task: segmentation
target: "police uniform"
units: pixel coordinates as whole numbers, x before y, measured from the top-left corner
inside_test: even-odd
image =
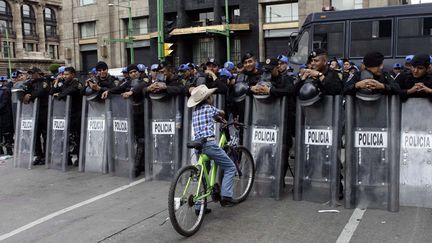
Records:
[[[411,72],[403,79],[396,79],[400,87],[400,95],[402,100],[404,101],[411,97],[426,98],[432,98],[432,94],[421,92],[417,92],[409,94],[407,91],[413,87],[417,83],[423,83],[427,88],[432,88],[432,75],[426,72],[424,76],[415,78]],[[429,55],[425,54],[421,54],[419,55],[415,55],[411,62],[414,68],[418,66],[423,66],[427,69],[429,67],[430,63]]]
[[[38,114],[37,127],[35,136],[36,138],[35,151],[35,155],[37,158],[34,162],[34,164],[44,164],[45,153],[46,149],[47,120],[48,108],[48,100],[50,88],[50,85],[47,79],[42,77],[35,79],[31,79],[29,83],[27,83],[27,87],[25,90],[25,95],[30,94],[31,96],[30,102],[34,102],[37,97],[39,101],[39,109]],[[34,68],[27,71],[30,73],[42,73],[38,68]],[[41,141],[41,136],[45,142],[42,145]]]
[[[81,123],[82,97],[80,94],[80,90],[82,87],[82,85],[78,79],[75,78],[71,80],[64,80],[62,84],[52,88],[50,92],[51,95],[58,93],[57,99],[62,100],[66,100],[68,94],[71,98],[71,106],[70,127],[70,142],[73,147],[72,154],[79,154],[79,148]]]
[[[3,147],[5,148],[8,155],[12,155],[13,154],[12,150],[13,146],[13,130],[14,132],[13,121],[12,105],[11,94],[11,89],[7,82],[7,77],[0,77],[2,79],[0,82],[0,154],[4,153],[3,152]]]

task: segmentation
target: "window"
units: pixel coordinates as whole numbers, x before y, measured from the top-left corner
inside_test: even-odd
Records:
[[[132,35],[138,35],[147,34],[148,32],[148,18],[134,18],[136,19],[132,19]],[[126,33],[128,33],[128,24],[129,22],[127,18],[125,21],[126,26],[125,31],[126,29]]]
[[[25,51],[30,52],[37,51],[37,45],[34,43],[25,43],[23,44]]]
[[[36,31],[36,21],[35,14],[33,8],[29,5],[25,4],[21,6],[22,22],[23,33],[24,37],[35,36],[37,36]]]
[[[419,53],[432,53],[432,17],[427,17],[425,18],[416,18],[400,19],[398,23],[398,28],[397,51],[397,56],[404,56]]]
[[[294,47],[293,54],[290,61],[296,64],[304,64],[307,62],[308,56],[310,52],[309,49],[309,45],[310,29],[305,29],[301,35],[298,40],[299,41],[294,44]]]
[[[2,0],[0,0],[0,33],[2,34],[6,34],[6,30],[8,30],[8,33],[10,36],[13,32],[12,25],[13,18],[12,16],[10,7],[8,3]]]
[[[363,8],[363,0],[332,0],[331,3],[333,7],[335,7],[336,10],[344,10],[355,9],[359,9]]]
[[[96,0],[80,0],[80,6],[89,5],[90,4],[94,4]]]
[[[58,46],[56,45],[46,45],[46,49],[48,53],[50,58],[53,59],[58,59]]]
[[[202,38],[198,40],[194,46],[193,51],[193,59],[194,63],[202,63],[206,62],[208,58],[213,57],[214,57],[214,39],[212,38]]]
[[[92,38],[96,36],[96,32],[95,28],[96,26],[96,22],[88,22],[86,23],[81,23],[80,26],[80,37],[83,38]]]
[[[45,36],[48,37],[56,37],[57,35],[57,25],[55,13],[52,9],[48,8],[45,8],[44,11],[45,30]]]
[[[299,18],[298,13],[298,3],[296,2],[294,3],[268,5],[266,6],[265,17],[265,22],[268,23],[279,22],[298,21]]]
[[[239,38],[233,38],[231,44],[231,61],[236,64],[237,62],[238,64],[241,60],[241,43]]]
[[[214,12],[206,12],[202,13],[199,13],[199,20],[202,21],[214,21]]]
[[[350,57],[363,57],[367,52],[372,51],[376,51],[380,52],[385,56],[391,56],[392,42],[392,20],[373,20],[373,21],[351,22],[351,42]]]
[[[314,24],[313,48],[322,48],[327,50],[329,57],[344,57],[344,23],[333,23],[329,24]]]
[[[9,56],[8,48],[9,48],[7,41],[4,41],[0,44],[2,44],[2,48],[1,49],[2,53],[2,57],[4,58],[8,58]],[[15,43],[13,42],[9,42],[10,48],[10,57],[13,58],[15,57]]]

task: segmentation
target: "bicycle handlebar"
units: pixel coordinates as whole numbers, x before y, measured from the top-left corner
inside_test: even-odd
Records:
[[[233,126],[237,126],[241,128],[245,128],[247,126],[243,123],[242,123],[235,121],[229,123],[225,121],[226,122],[220,122],[223,124],[220,129],[221,131],[226,129],[230,126],[235,125]]]

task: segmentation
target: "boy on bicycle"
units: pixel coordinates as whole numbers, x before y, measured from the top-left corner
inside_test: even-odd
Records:
[[[199,85],[191,91],[191,96],[188,100],[187,104],[188,108],[195,107],[192,118],[192,123],[195,140],[201,140],[203,144],[202,152],[209,156],[210,159],[214,160],[216,164],[223,169],[224,175],[221,190],[221,199],[220,204],[225,207],[230,207],[236,204],[232,197],[233,195],[233,180],[236,172],[236,168],[234,162],[229,157],[223,149],[218,146],[215,139],[215,119],[222,120],[225,114],[223,110],[220,110],[213,106],[213,94],[217,88],[208,89],[205,85]]]

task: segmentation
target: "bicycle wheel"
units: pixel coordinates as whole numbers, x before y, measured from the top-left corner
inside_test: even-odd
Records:
[[[233,161],[237,167],[237,171],[234,178],[233,185],[233,199],[239,203],[245,200],[248,196],[252,188],[254,180],[255,172],[255,167],[252,155],[248,150],[248,149],[242,146],[238,146],[233,148],[232,150],[228,151],[228,155]],[[220,180],[222,183],[223,177],[222,172]]]
[[[168,208],[170,220],[175,230],[180,234],[184,236],[190,236],[197,232],[203,222],[207,200],[206,198],[201,199],[198,201],[195,200],[199,183],[199,171],[197,167],[190,165],[182,168],[177,172],[174,180],[172,181],[169,192],[168,204]],[[206,191],[206,187],[205,183],[201,183],[200,188],[199,195],[204,195]]]

